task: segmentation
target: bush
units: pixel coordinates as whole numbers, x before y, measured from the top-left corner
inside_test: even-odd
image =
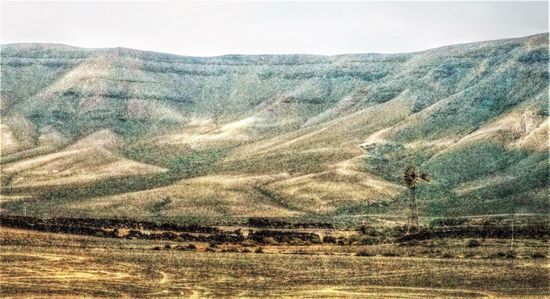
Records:
[[[267,218],[263,218],[257,217],[259,218],[249,218],[248,221],[248,226],[254,227],[269,228],[285,228],[289,226],[290,224],[284,221],[276,219]]]
[[[467,246],[471,248],[474,247],[479,247],[481,245],[480,241],[479,241],[475,239],[472,239],[468,241]]]
[[[430,226],[432,227],[441,226],[458,226],[463,225],[469,220],[466,218],[439,218],[441,219],[436,219],[430,222]]]
[[[396,251],[384,251],[382,254],[383,256],[388,257],[395,257],[400,256],[400,253]]]
[[[183,251],[195,251],[197,249],[196,245],[192,244],[188,244],[187,246],[179,245],[175,247],[176,250]]]
[[[301,239],[293,238],[292,239],[288,241],[289,246],[290,245],[297,246],[307,246],[311,245],[311,242],[302,240]]]
[[[369,236],[365,236],[361,241],[362,244],[369,245],[374,245],[379,243],[377,239],[373,237]]]
[[[143,234],[138,230],[129,230],[128,234],[124,237],[127,239],[139,239],[143,238]]]
[[[351,235],[348,240],[349,240],[349,243],[352,244],[356,242],[361,242],[362,240],[362,236],[358,235]]]
[[[248,247],[253,247],[257,245],[257,244],[258,243],[253,240],[246,240],[241,243],[241,246]]]
[[[532,256],[531,254],[532,258],[538,259],[542,259],[546,258],[546,255],[544,253],[540,252],[536,252],[532,254]]]
[[[243,253],[249,253],[252,251],[250,250],[251,249],[245,248],[240,251]]]
[[[392,230],[391,235],[395,237],[399,237],[404,235],[407,231],[407,230],[406,226],[396,226],[392,228]]]
[[[492,254],[487,257],[491,258],[501,258],[506,257],[506,253],[502,252],[499,252]]]
[[[362,250],[362,251],[356,253],[356,256],[360,256],[367,257],[374,256],[376,255],[366,250]]]
[[[274,245],[278,243],[275,239],[271,237],[268,237],[264,239],[264,243],[267,244],[269,244]]]
[[[508,251],[505,256],[507,258],[512,259],[517,257],[517,256],[516,252],[515,252],[511,250],[512,251]]]
[[[380,235],[380,231],[379,233],[374,227],[370,226],[361,226],[359,229],[360,232],[364,235],[372,236],[376,236]]]
[[[444,258],[453,258],[455,257],[451,254],[449,253],[445,253],[441,256]]]
[[[180,236],[172,232],[162,232],[158,237],[163,240],[175,240],[179,238]]]
[[[159,251],[162,249],[160,246],[156,246],[152,248],[152,250]]]
[[[402,246],[409,246],[411,247],[420,245],[418,244],[420,243],[416,240],[410,240],[412,241],[405,242],[401,242],[397,245],[401,247]]]
[[[328,236],[324,236],[322,241],[324,242],[322,243],[334,243],[332,244],[336,243],[336,238],[332,236],[326,235]]]
[[[257,249],[256,247],[255,253],[260,253],[258,254],[264,253],[264,251],[262,247],[258,247]]]
[[[248,238],[260,243],[268,244],[273,243],[286,243],[293,239],[298,239],[303,241],[307,241],[317,244],[321,243],[321,240],[317,234],[311,233],[298,232],[280,231],[260,230],[248,235]]]
[[[225,248],[227,249],[223,249],[222,252],[233,253],[239,252],[240,251],[236,248]]]

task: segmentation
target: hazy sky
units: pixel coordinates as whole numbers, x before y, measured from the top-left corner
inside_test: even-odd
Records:
[[[250,54],[269,53],[302,53],[325,54],[414,51],[451,44],[529,35],[548,31],[548,2],[311,2],[75,2],[13,2],[1,1],[1,43],[29,42],[60,43],[83,47],[124,47],[188,55],[207,56],[234,53]]]

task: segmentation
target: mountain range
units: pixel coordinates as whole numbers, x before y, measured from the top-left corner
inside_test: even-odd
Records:
[[[510,213],[549,213],[548,166],[548,106],[549,68],[548,33],[526,37],[448,46],[420,52],[395,54],[305,55],[228,55],[216,57],[190,57],[120,48],[87,49],[55,44],[7,44],[1,46],[1,209],[6,212],[38,216],[115,217],[154,219],[272,216],[283,217],[313,215],[343,216],[368,214],[399,215],[406,213],[408,191],[401,178],[406,167],[412,165],[431,175],[431,181],[419,184],[417,195],[422,216],[447,216]]]

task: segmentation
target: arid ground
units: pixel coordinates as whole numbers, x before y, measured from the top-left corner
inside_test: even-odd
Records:
[[[548,241],[520,240],[516,242],[519,255],[513,258],[498,258],[484,257],[483,253],[508,246],[497,240],[486,240],[485,244],[464,257],[463,240],[447,240],[443,256],[431,255],[425,244],[405,247],[394,245],[350,246],[325,245],[305,246],[263,246],[263,254],[239,245],[219,245],[210,253],[206,248],[207,244],[197,244],[193,251],[176,250],[176,243],[156,240],[129,240],[48,233],[6,228],[0,228],[0,239],[2,247],[1,256],[0,297],[40,297],[44,296],[65,297],[89,296],[100,297],[171,297],[175,296],[214,297],[305,297],[309,298],[378,297],[549,297],[550,266],[546,258],[532,258],[534,252],[548,252]],[[400,256],[384,256],[384,250],[395,250]],[[370,250],[374,256],[358,256],[356,252]]]
[[[548,33],[510,39],[455,45],[418,52],[392,54],[300,55],[227,55],[215,57],[191,57],[121,48],[91,49],[55,44],[1,44],[0,167],[0,297],[257,297],[337,297],[550,297],[550,222],[548,136],[550,130]],[[414,232],[408,229],[411,203],[420,217]]]

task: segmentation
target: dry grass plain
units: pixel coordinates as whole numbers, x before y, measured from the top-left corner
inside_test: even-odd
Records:
[[[298,249],[278,246],[265,247],[265,253],[219,252],[204,252],[204,244],[197,244],[199,251],[151,250],[156,246],[171,243],[159,241],[108,239],[1,228],[0,296],[5,297],[190,297],[276,297],[323,298],[374,297],[410,298],[419,297],[525,297],[542,298],[550,296],[549,280],[550,268],[547,259],[521,258],[509,259],[406,257],[360,257],[350,253],[360,248],[325,245],[324,253],[314,246],[303,246],[302,254],[287,254]],[[547,244],[540,245],[539,240],[538,248],[547,251]]]

